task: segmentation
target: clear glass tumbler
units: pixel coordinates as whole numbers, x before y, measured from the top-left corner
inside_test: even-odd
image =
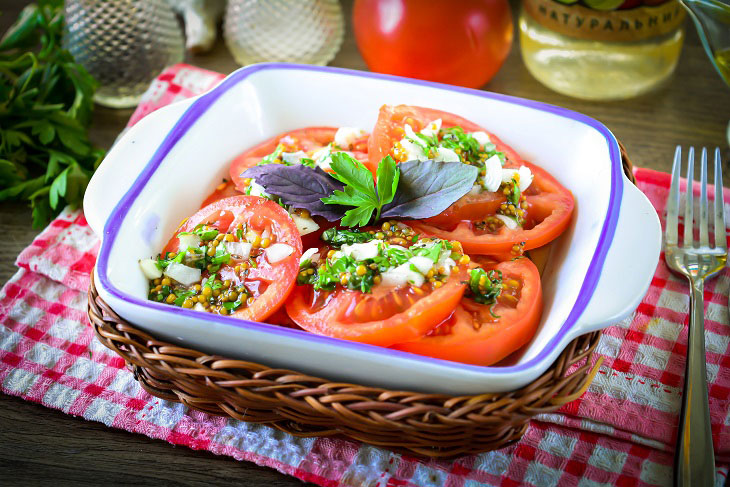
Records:
[[[260,62],[276,61],[323,65],[332,60],[342,44],[344,33],[344,19],[342,9],[338,0],[228,0],[224,23],[224,36],[229,49],[238,63],[244,65]]]
[[[94,98],[95,102],[108,107],[123,108],[135,106],[151,82],[165,67],[183,61],[184,43],[181,28],[173,12],[165,0],[65,0],[65,15],[66,23],[63,40],[64,47],[69,50],[77,62],[83,65],[100,84]]]

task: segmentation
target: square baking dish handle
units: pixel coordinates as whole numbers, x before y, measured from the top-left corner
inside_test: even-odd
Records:
[[[571,331],[571,338],[615,324],[634,312],[646,294],[659,262],[661,247],[661,228],[659,219],[656,211],[646,196],[623,175],[623,191],[619,217],[613,241],[609,249],[594,292],[587,306]]]
[[[114,144],[91,179],[85,193],[83,207],[86,220],[96,235],[102,238],[105,224],[111,213],[136,180],[141,174],[155,152],[166,136],[191,104],[195,98],[190,98],[161,108],[149,114],[126,131]]]

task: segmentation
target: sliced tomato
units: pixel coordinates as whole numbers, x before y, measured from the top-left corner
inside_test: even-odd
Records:
[[[407,122],[417,132],[433,120],[442,119],[442,128],[459,126],[466,132],[485,131],[498,150],[506,154],[505,167],[516,169],[523,165],[529,167],[534,177],[533,182],[525,193],[527,206],[525,223],[522,228],[511,230],[503,226],[494,231],[479,228],[479,223],[492,216],[506,199],[505,195],[495,192],[485,192],[465,195],[439,215],[423,221],[407,222],[422,233],[450,240],[460,241],[466,253],[485,254],[509,253],[514,245],[524,243],[524,249],[536,248],[549,242],[561,234],[569,225],[574,205],[573,195],[545,170],[520,158],[516,152],[497,137],[471,121],[450,113],[433,109],[405,105],[393,106],[384,105],[380,110],[378,120],[369,141],[369,167],[374,173],[381,158],[390,155],[395,143],[403,138],[403,127]]]
[[[274,263],[269,262],[265,251],[252,258],[254,264],[244,273],[236,272],[235,267],[242,263],[232,258],[230,262],[219,269],[218,274],[222,280],[229,280],[236,286],[244,286],[251,292],[254,299],[252,303],[234,312],[231,316],[254,321],[262,321],[277,311],[290,294],[295,284],[302,252],[302,242],[295,224],[287,212],[274,202],[255,196],[240,195],[219,200],[203,208],[183,222],[163,251],[163,256],[168,252],[177,252],[179,243],[178,234],[182,232],[191,232],[202,223],[223,233],[231,233],[239,224],[243,224],[249,229],[261,234],[268,229],[272,242],[286,244],[294,249],[290,255]],[[206,277],[210,274],[206,269],[202,277]]]
[[[407,222],[413,227],[422,233],[450,240],[460,241],[466,253],[483,254],[497,254],[510,252],[514,245],[524,243],[525,250],[541,247],[558,237],[569,225],[574,207],[574,199],[572,194],[543,169],[524,160],[516,164],[510,160],[506,167],[518,167],[522,165],[529,167],[534,177],[533,182],[524,194],[526,198],[526,220],[521,228],[512,229],[502,226],[495,231],[479,227],[479,223],[489,216],[494,215],[499,205],[505,200],[505,196],[494,193],[484,193],[472,196],[468,195],[460,199],[444,212],[436,217],[427,220]]]
[[[286,310],[293,321],[303,328],[311,332],[332,337],[376,345],[387,346],[415,339],[425,334],[449,316],[462,297],[466,287],[464,283],[468,274],[466,268],[452,274],[441,288],[425,290],[419,288],[417,292],[412,286],[398,287],[373,286],[372,293],[344,290],[318,293],[310,286],[297,286],[286,304]]]
[[[245,192],[246,186],[240,176],[245,170],[258,164],[262,158],[274,152],[280,143],[284,146],[286,152],[294,152],[298,151],[311,152],[326,146],[333,141],[338,128],[332,127],[308,127],[280,134],[265,141],[239,155],[232,161],[230,169],[230,177],[236,187]],[[367,142],[370,135],[365,135],[353,143],[352,152],[355,158],[363,162],[367,160]]]
[[[503,289],[494,306],[479,304],[467,296],[463,297],[453,314],[425,336],[413,341],[396,345],[392,348],[421,355],[475,365],[491,365],[503,359],[529,342],[536,332],[542,312],[542,291],[538,269],[527,257],[501,262],[483,260],[478,264],[486,270],[495,269],[501,271],[503,280]]]

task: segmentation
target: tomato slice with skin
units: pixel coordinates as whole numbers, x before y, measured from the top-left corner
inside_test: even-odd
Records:
[[[411,342],[397,344],[391,348],[416,354],[462,363],[485,366],[494,364],[511,354],[529,342],[536,332],[542,314],[542,292],[538,268],[526,257],[497,263],[479,264],[487,270],[496,269],[502,272],[503,283],[517,283],[516,287],[506,287],[493,307],[477,303],[469,297],[465,296],[448,319],[443,322],[429,334]],[[500,318],[495,318],[490,312],[490,308],[493,313]],[[505,298],[508,293],[511,297]]]
[[[475,223],[495,213],[498,206],[505,200],[503,194],[495,198],[495,193],[489,193],[483,198],[472,198],[468,195],[462,198],[440,215],[427,220],[405,222],[424,234],[450,240],[461,241],[465,253],[482,254],[498,254],[511,252],[514,245],[524,242],[524,250],[534,249],[545,245],[563,233],[570,223],[574,206],[574,199],[572,194],[543,169],[523,160],[518,166],[511,162],[505,167],[518,167],[522,165],[528,166],[534,175],[533,184],[525,191],[527,220],[524,228],[510,229],[503,225],[494,233],[477,230]]]
[[[332,127],[308,127],[280,134],[265,141],[242,153],[233,160],[229,172],[231,180],[240,191],[245,191],[246,187],[240,175],[247,169],[258,164],[262,158],[274,152],[279,144],[283,144],[288,152],[295,152],[301,150],[305,152],[311,152],[326,146],[333,141],[338,128]],[[370,135],[364,135],[353,143],[352,150],[354,157],[362,162],[367,161],[367,141]]]
[[[463,117],[435,109],[404,105],[394,106],[384,105],[380,110],[379,117],[368,144],[369,168],[374,174],[380,159],[390,154],[394,144],[403,138],[403,125],[408,122],[416,132],[434,120],[442,119],[442,128],[460,126],[466,133],[481,131],[486,133],[498,151],[505,153],[506,159],[504,167],[516,169],[523,165],[529,167],[534,177],[531,186],[525,190],[527,219],[526,227],[512,230],[502,226],[497,232],[480,231],[475,224],[494,214],[507,197],[499,192],[483,192],[465,195],[439,215],[425,220],[405,222],[424,234],[461,242],[466,253],[481,254],[498,254],[509,253],[515,244],[524,243],[525,250],[542,246],[559,236],[569,225],[574,205],[573,195],[545,170],[520,158],[516,152],[493,134]]]
[[[162,254],[177,251],[179,243],[178,234],[182,232],[191,232],[201,223],[217,229],[221,233],[231,232],[238,224],[245,223],[247,227],[260,233],[267,229],[272,236],[273,242],[290,245],[294,250],[292,254],[273,264],[269,262],[264,252],[253,258],[257,266],[249,268],[245,275],[235,273],[235,266],[240,263],[231,258],[231,262],[222,266],[218,272],[222,279],[229,279],[236,285],[243,285],[252,290],[255,299],[250,305],[241,308],[229,316],[254,321],[262,321],[280,309],[294,287],[299,269],[299,262],[302,252],[302,243],[297,227],[287,212],[274,202],[255,196],[240,195],[219,200],[201,209],[182,223],[165,247]],[[210,274],[205,270],[202,277],[206,277]]]
[[[372,294],[338,289],[325,296],[323,306],[314,305],[312,286],[298,286],[286,303],[286,311],[295,323],[307,331],[336,338],[382,346],[387,346],[415,339],[427,333],[450,315],[462,297],[466,287],[465,282],[468,275],[466,268],[459,268],[441,287],[427,291],[422,295],[412,292],[410,286],[396,288],[374,285]]]

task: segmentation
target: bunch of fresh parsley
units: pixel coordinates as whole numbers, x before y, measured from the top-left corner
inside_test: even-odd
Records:
[[[92,98],[97,84],[84,68],[75,62],[71,54],[61,46],[63,27],[63,2],[59,0],[40,0],[35,4],[28,5],[0,41],[0,201],[15,200],[29,201],[33,209],[33,227],[42,227],[66,205],[79,206],[89,180],[105,152],[91,147],[87,133],[93,106]]]

